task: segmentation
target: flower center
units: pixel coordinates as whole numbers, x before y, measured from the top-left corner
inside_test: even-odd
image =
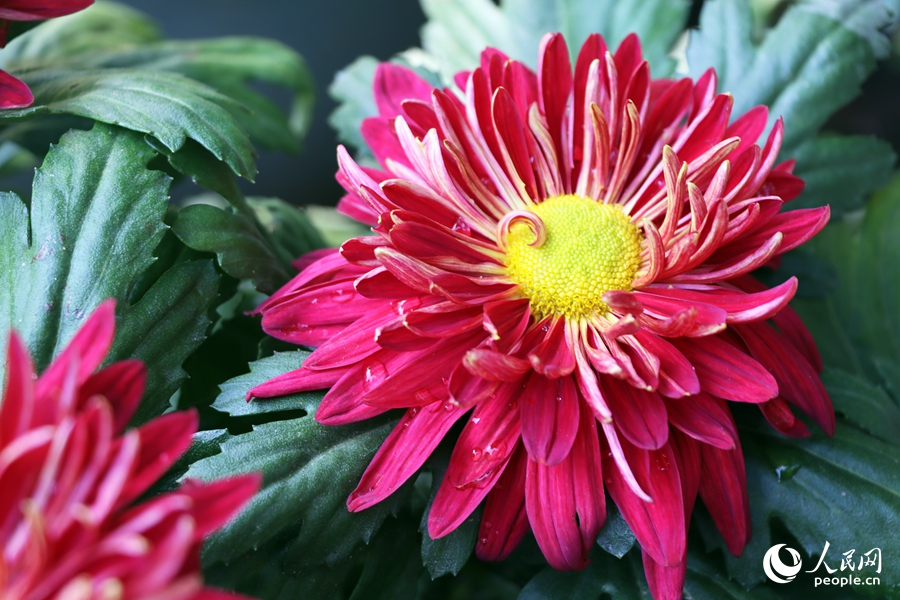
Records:
[[[577,195],[565,195],[550,198],[518,214],[522,217],[505,220],[507,231],[500,233],[507,254],[506,263],[507,275],[530,300],[532,313],[539,319],[551,315],[562,315],[572,319],[605,313],[610,309],[602,300],[603,293],[613,290],[630,290],[641,261],[641,232],[618,205],[600,203]]]

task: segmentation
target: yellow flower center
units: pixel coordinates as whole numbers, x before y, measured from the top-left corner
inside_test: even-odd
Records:
[[[609,309],[602,299],[603,294],[612,290],[630,290],[641,261],[641,232],[618,205],[600,203],[577,195],[566,195],[549,198],[528,210],[543,223],[546,237],[540,244],[541,232],[525,218],[511,220],[505,239],[507,275],[530,300],[532,313],[539,319],[552,314],[575,319],[596,314],[605,314]]]

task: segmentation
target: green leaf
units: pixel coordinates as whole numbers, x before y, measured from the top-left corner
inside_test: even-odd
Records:
[[[233,474],[255,471],[263,472],[263,488],[239,517],[208,540],[203,554],[204,562],[211,567],[216,563],[239,566],[263,548],[278,563],[274,570],[282,574],[278,584],[286,590],[308,585],[309,577],[333,583],[342,581],[351,556],[360,545],[368,543],[405,495],[401,489],[388,499],[361,513],[350,513],[345,506],[347,497],[394,424],[389,418],[374,419],[348,426],[326,427],[317,424],[313,417],[322,393],[296,395],[272,401],[254,400],[248,412],[268,412],[303,409],[306,416],[256,425],[251,432],[231,437],[221,444],[221,453],[192,464],[186,476],[210,480]],[[275,372],[281,373],[299,366],[307,352],[281,353],[251,365],[251,373],[223,385],[223,393],[213,406],[219,410],[248,414],[239,404],[249,388],[265,381]]]
[[[822,378],[836,410],[844,415],[854,423],[880,439],[892,444],[900,444],[900,409],[882,387],[874,385],[864,378],[847,373],[839,369],[828,368],[823,374]]]
[[[0,57],[0,65],[7,70],[11,63],[22,60],[41,58],[66,59],[83,52],[143,44],[158,41],[162,36],[154,21],[142,13],[125,5],[109,1],[94,4],[87,9],[65,17],[47,20],[17,37],[8,44]]]
[[[372,90],[375,71],[379,61],[372,56],[362,56],[337,73],[329,89],[329,94],[339,105],[329,116],[328,123],[338,132],[338,139],[358,149],[362,155],[371,157],[371,153],[368,149],[360,132],[361,123],[365,118],[379,114]]]
[[[320,224],[312,220],[313,207],[297,207],[277,198],[250,197],[248,202],[261,226],[268,235],[273,248],[283,262],[288,265],[297,258],[313,250],[323,248],[330,245],[323,237],[328,231],[320,232]]]
[[[125,69],[83,70],[50,68],[16,73],[29,85],[35,95],[35,104],[25,109],[2,111],[0,118],[8,122],[49,114],[70,114],[120,126],[154,136],[171,152],[180,149],[188,138],[194,139],[239,175],[251,180],[255,177],[254,151],[247,135],[229,111],[239,109],[235,101],[202,84],[177,74]]]
[[[627,2],[612,0],[557,0],[553,2],[538,0],[501,0],[499,6],[489,0],[419,0],[428,20],[421,32],[423,52],[409,51],[391,59],[417,68],[429,79],[425,71],[437,70],[448,85],[457,72],[478,67],[480,53],[490,45],[533,68],[537,66],[540,39],[548,32],[561,32],[565,35],[573,62],[587,36],[595,32],[602,33],[612,51],[629,33],[638,33],[654,78],[665,77],[672,73],[675,62],[669,55],[686,24],[691,3],[686,0],[634,0]],[[358,130],[363,119],[378,114],[371,89],[378,60],[365,55],[338,73],[328,92],[340,104],[328,121],[338,132],[339,139],[359,149],[362,157],[371,157]]]
[[[432,474],[432,489],[427,508],[423,513],[419,528],[422,535],[421,557],[432,579],[448,574],[457,575],[472,555],[477,539],[482,510],[481,505],[458,527],[442,538],[432,539],[428,532],[428,518],[437,493],[448,467],[453,447],[453,441],[449,438],[440,444],[427,462]]]
[[[244,416],[269,414],[300,409],[316,405],[324,394],[318,391],[306,392],[264,399],[258,399],[248,402],[246,398],[247,391],[252,387],[282,374],[299,368],[310,353],[303,350],[297,351],[276,353],[272,356],[250,363],[250,372],[231,379],[220,386],[221,392],[215,402],[215,408],[233,416]]]
[[[709,67],[715,67],[719,81],[719,89],[733,94],[735,101],[733,114],[740,115],[756,105],[764,104],[770,108],[770,126],[780,115],[785,121],[784,151],[789,152],[813,135],[835,111],[859,94],[862,81],[875,68],[875,57],[870,42],[840,21],[811,8],[821,3],[816,1],[791,7],[757,45],[753,38],[751,10],[746,0],[712,0],[704,4],[699,31],[692,34],[688,49],[688,61],[691,75],[697,77]],[[887,25],[887,11],[882,7],[873,12],[873,3],[862,0],[844,0],[840,9],[846,20],[858,24],[865,22],[870,26]]]
[[[202,339],[208,322],[202,318],[215,294],[217,278],[209,261],[187,265],[161,275],[132,306],[128,302],[139,279],[153,261],[152,252],[166,231],[162,219],[168,205],[168,176],[145,168],[155,154],[136,133],[100,124],[89,132],[77,131],[65,135],[36,172],[30,209],[14,194],[0,194],[0,331],[4,337],[12,326],[21,333],[41,370],[61,351],[94,308],[107,298],[117,298],[118,334],[108,362],[136,356],[148,362],[148,388],[145,405],[155,409],[165,404],[184,376],[179,366]],[[0,357],[0,369],[5,369],[5,357]]]
[[[888,182],[896,157],[888,143],[871,137],[824,134],[802,143],[793,150],[791,157],[797,159],[796,171],[807,183],[802,195],[790,204],[791,209],[830,205],[833,219],[862,207],[865,199]]]
[[[584,570],[577,572],[563,572],[547,567],[540,571],[524,588],[519,596],[519,600],[565,600],[579,598],[597,598],[605,594],[613,600],[652,600],[644,577],[639,552],[633,552],[620,559],[604,552],[594,552],[591,562]]]
[[[117,335],[107,363],[131,357],[143,361],[148,367],[147,390],[132,422],[138,425],[170,409],[169,400],[187,376],[181,365],[204,342],[210,323],[207,315],[216,296],[219,279],[211,260],[182,263],[165,272],[137,303],[129,307],[122,304],[117,312],[123,316],[117,326]]]
[[[668,55],[686,24],[690,3],[683,0],[635,0],[628,2],[609,0],[561,0],[551,3],[538,0],[503,0],[499,7],[487,0],[466,0],[458,2],[442,2],[438,0],[422,0],[422,8],[429,20],[422,29],[423,48],[435,58],[445,79],[449,81],[456,72],[477,67],[479,54],[486,46],[494,46],[531,66],[536,67],[540,40],[547,32],[561,32],[565,36],[573,60],[589,33],[600,32],[613,50],[629,33],[637,33],[641,39],[646,59],[650,62],[652,72],[657,78],[670,74],[675,63]]]
[[[602,528],[597,537],[597,543],[604,550],[617,558],[622,558],[633,546],[636,540],[634,535],[625,521],[615,504],[608,497],[606,502],[607,510],[606,520]]]
[[[839,419],[836,436],[830,438],[817,430],[807,439],[787,439],[776,432],[759,417],[742,419],[741,437],[746,464],[754,534],[740,558],[725,553],[729,574],[747,587],[763,581],[765,577],[760,566],[764,554],[773,544],[790,541],[774,537],[768,526],[775,518],[794,536],[808,555],[820,555],[827,540],[832,549],[827,558],[833,568],[843,552],[854,549],[860,554],[876,547],[881,548],[884,556],[900,556],[900,539],[887,533],[895,530],[900,504],[900,459],[896,447],[871,436]],[[724,544],[705,512],[697,511],[696,516],[709,546],[724,549]],[[898,586],[900,576],[889,568],[881,572],[882,586]]]
[[[900,225],[900,176],[895,176],[891,183],[868,202],[864,218],[830,224],[808,244],[816,255],[830,262],[838,275],[839,288],[825,300],[797,299],[795,306],[814,335],[825,364],[878,383],[882,378],[876,363],[879,359],[900,366],[900,273],[895,266],[900,263],[900,239],[896,234]]]
[[[288,280],[288,274],[260,234],[255,224],[242,215],[226,211],[210,205],[196,204],[184,208],[180,211],[172,229],[185,245],[195,250],[216,253],[219,264],[225,272],[235,278],[252,280],[259,291],[271,294]]]

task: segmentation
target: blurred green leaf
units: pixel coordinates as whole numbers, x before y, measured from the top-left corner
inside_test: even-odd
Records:
[[[89,51],[116,48],[158,41],[163,36],[155,22],[141,12],[122,4],[114,2],[99,2],[80,12],[64,17],[47,20],[19,35],[7,45],[0,57],[0,66],[7,70],[11,63],[22,60],[41,58],[68,59],[73,55]]]
[[[826,133],[812,138],[802,143],[793,150],[791,157],[796,159],[796,172],[806,181],[806,187],[800,197],[790,203],[791,209],[830,205],[833,219],[860,208],[871,193],[879,189],[889,181],[896,158],[889,144],[876,138],[857,136],[840,136]]]
[[[297,258],[313,250],[323,248],[327,245],[320,230],[310,217],[312,207],[298,207],[276,198],[250,197],[248,202],[261,226],[268,235],[274,250],[285,265],[289,265]]]
[[[141,420],[162,412],[185,376],[181,364],[202,341],[209,322],[205,316],[218,286],[218,277],[209,261],[185,263],[156,275],[152,281],[144,281],[141,294],[134,298],[133,291],[154,259],[152,253],[166,230],[162,220],[168,203],[168,176],[145,167],[154,154],[139,134],[100,124],[89,132],[77,131],[65,135],[36,172],[30,209],[15,194],[0,195],[0,317],[0,331],[5,336],[11,326],[17,329],[30,347],[39,368],[44,368],[69,340],[96,306],[106,298],[117,298],[117,335],[108,362],[134,357],[145,361],[148,368],[147,394],[135,420]]]
[[[329,89],[329,94],[339,105],[329,116],[329,124],[337,131],[339,140],[354,147],[364,156],[372,157],[360,133],[361,122],[366,118],[378,114],[372,89],[373,80],[378,60],[370,56],[362,56],[337,73]]]
[[[839,369],[829,368],[821,375],[834,405],[835,410],[843,414],[854,423],[883,441],[896,445],[900,444],[900,408],[882,387],[873,384],[861,377],[847,373]]]

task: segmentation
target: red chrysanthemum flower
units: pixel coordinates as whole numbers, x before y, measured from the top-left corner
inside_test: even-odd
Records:
[[[433,89],[408,69],[384,63],[376,72],[375,95],[380,115],[363,122],[362,133],[384,170],[360,167],[340,147],[338,179],[348,191],[339,208],[372,227],[375,235],[350,240],[337,252],[324,249],[298,260],[302,273],[260,307],[265,331],[279,339],[317,347],[301,368],[256,387],[250,395],[264,397],[331,386],[315,416],[320,423],[342,425],[400,407],[408,410],[375,457],[347,504],[355,512],[381,501],[415,473],[455,422],[468,415],[428,520],[429,535],[436,538],[453,530],[486,498],[476,555],[492,561],[507,556],[530,527],[550,564],[559,569],[582,569],[605,517],[605,487],[642,545],[649,584],[656,598],[680,596],[685,570],[686,528],[698,492],[734,554],[741,553],[750,533],[744,465],[736,427],[725,401],[756,403],[773,426],[787,435],[809,434],[788,405],[798,406],[830,434],[834,428],[833,408],[816,374],[822,366],[811,336],[787,304],[796,291],[796,279],[767,290],[748,274],[815,235],[829,219],[828,207],[781,212],[782,204],[798,195],[804,183],[791,174],[792,162],[775,165],[784,130],[779,120],[761,149],[755,142],[767,125],[767,108],[758,107],[731,122],[732,96],[717,93],[712,69],[696,81],[651,80],[636,36],[627,37],[613,55],[598,34],[587,39],[572,70],[563,37],[551,34],[543,40],[537,74],[493,48],[483,52],[480,67],[455,79],[464,93]]]
[[[93,4],[93,0],[0,0],[0,49],[6,45],[8,30],[12,21],[38,21],[68,15],[82,10]],[[28,106],[33,103],[34,97],[26,84],[17,78],[4,71],[0,70],[0,109],[19,108]]]
[[[208,484],[187,480],[177,490],[140,503],[134,503],[188,447],[198,424],[195,412],[177,412],[156,419],[139,428],[122,433],[142,397],[146,372],[140,361],[122,361],[95,372],[109,350],[114,332],[114,303],[102,304],[48,369],[37,380],[26,349],[14,332],[9,340],[8,377],[0,411],[0,596],[5,600],[83,599],[176,600],[222,600],[236,596],[204,587],[199,568],[199,550],[204,537],[224,524],[258,489],[259,476],[249,475]]]

